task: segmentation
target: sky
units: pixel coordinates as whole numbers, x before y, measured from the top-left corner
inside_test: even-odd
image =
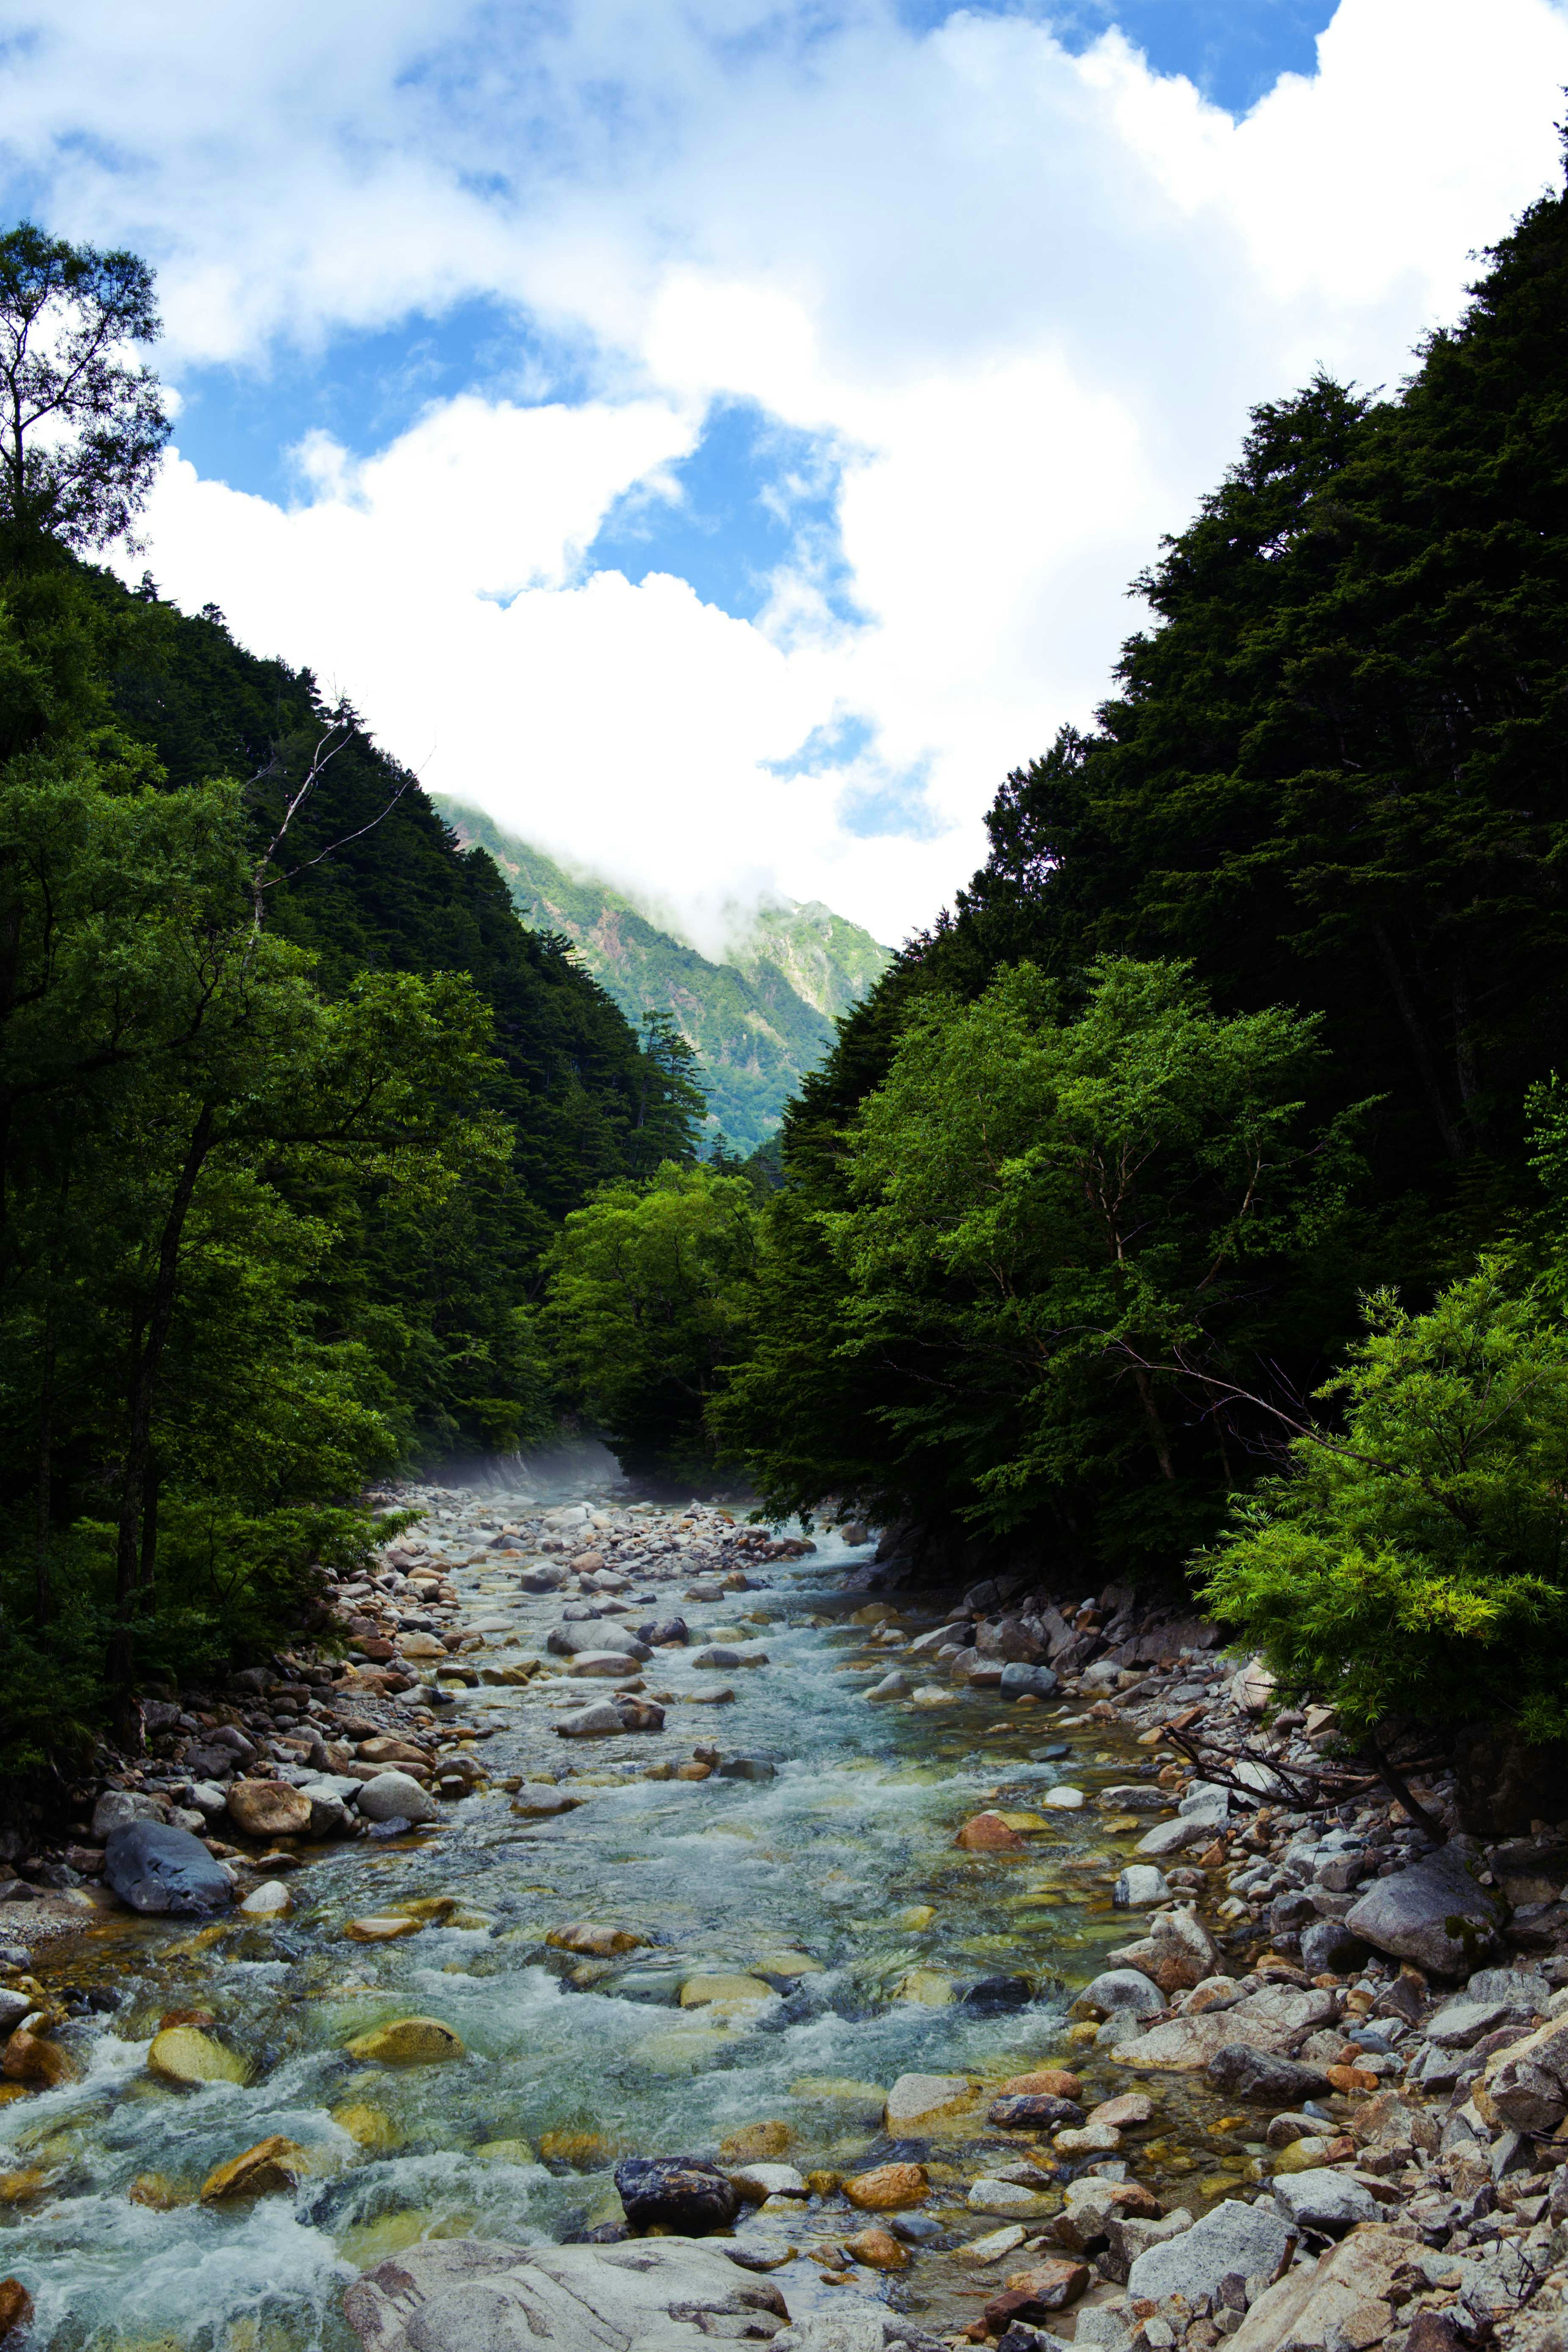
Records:
[[[953,9],[932,0],[235,0],[211,10],[149,0],[0,0],[0,163],[7,208],[73,238],[134,247],[156,265],[166,331],[155,359],[178,410],[174,443],[145,520],[146,551],[113,559],[190,611],[216,603],[243,644],[310,667],[431,790],[466,798],[574,867],[601,874],[712,953],[761,898],[820,898],[892,944],[929,920],[984,856],[984,814],[1001,778],[1092,714],[1141,609],[1127,586],[1232,461],[1252,403],[1288,394],[1321,366],[1369,388],[1396,389],[1422,332],[1458,316],[1478,254],[1558,177],[1568,0],[1067,0]]]

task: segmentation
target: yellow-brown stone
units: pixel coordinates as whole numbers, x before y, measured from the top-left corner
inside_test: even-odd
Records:
[[[930,2189],[926,2167],[917,2163],[890,2163],[843,2180],[843,2192],[849,2202],[860,2210],[875,2211],[900,2210],[924,2201]]]
[[[151,2044],[146,2062],[148,2072],[183,2086],[219,2082],[241,2084],[248,2078],[244,2060],[194,2025],[177,2025],[161,2030]]]
[[[466,2055],[463,2041],[452,2029],[432,2018],[416,2015],[391,2021],[352,2039],[345,2046],[350,2054],[362,2060],[391,2064],[438,2063]]]
[[[200,2189],[200,2202],[208,2205],[230,2200],[293,2190],[306,2164],[306,2151],[285,2136],[273,2134],[211,2171]]]
[[[863,2266],[884,2272],[899,2271],[910,2265],[910,2256],[906,2246],[889,2231],[872,2225],[844,2241],[844,2251]]]

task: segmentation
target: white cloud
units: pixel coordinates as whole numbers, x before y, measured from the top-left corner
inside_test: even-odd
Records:
[[[1568,77],[1568,12],[1552,1],[1342,0],[1312,78],[1288,77],[1238,124],[1111,36],[1076,59],[1026,16],[960,13],[923,34],[867,0],[826,29],[818,11],[752,0],[577,0],[552,17],[412,0],[181,11],[151,3],[0,1],[0,29],[37,37],[11,53],[3,126],[18,181],[62,229],[138,243],[160,263],[174,358],[264,361],[269,339],[318,340],[482,292],[521,305],[587,361],[593,399],[527,409],[471,396],[444,404],[368,463],[314,437],[301,448],[301,502],[288,512],[171,467],[152,519],[158,577],[189,604],[216,599],[247,641],[314,666],[438,787],[479,798],[517,828],[646,889],[711,943],[727,898],[770,886],[827,899],[889,938],[930,916],[981,854],[980,817],[1000,775],[1091,708],[1131,617],[1123,586],[1232,457],[1249,401],[1287,392],[1320,362],[1373,383],[1397,380],[1417,333],[1457,310],[1471,255],[1554,176],[1557,92]],[[689,451],[709,401],[740,395],[846,453],[842,540],[864,627],[832,625],[807,582],[785,582],[758,625],[728,619],[669,577],[581,579],[579,557],[614,501]],[[922,774],[940,836],[860,838],[841,821],[847,791]],[[836,772],[783,779],[770,770],[844,712],[876,723],[873,750]]]

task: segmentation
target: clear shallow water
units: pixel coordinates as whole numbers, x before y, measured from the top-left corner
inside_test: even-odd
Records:
[[[585,1803],[556,1821],[521,1821],[501,1791],[468,1798],[426,1839],[324,1849],[289,1881],[296,1910],[276,1927],[109,1921],[50,1963],[49,1981],[114,1986],[121,2009],[61,2034],[87,2069],[82,2082],[0,2110],[0,2260],[36,2296],[41,2338],[64,2351],[348,2352],[341,2289],[356,2270],[422,2235],[479,2232],[529,2242],[621,2218],[610,2168],[620,2154],[712,2153],[726,2134],[766,2117],[789,2123],[799,2168],[853,2168],[885,2153],[878,2096],[901,2072],[1009,2074],[1061,2058],[1069,1993],[1136,1925],[1110,1908],[1109,1885],[1131,1843],[1093,1812],[1058,1813],[1019,1858],[967,1855],[952,1843],[961,1822],[992,1799],[1026,1809],[1061,1778],[1092,1790],[1149,1759],[1093,1727],[1072,1732],[1064,1763],[1029,1762],[1062,1708],[1001,1709],[994,1693],[933,1710],[865,1703],[857,1694],[900,1657],[871,1650],[840,1588],[844,1566],[864,1558],[828,1536],[812,1559],[767,1570],[774,1588],[684,1613],[765,1643],[769,1664],[715,1677],[662,1651],[647,1675],[675,1696],[667,1737],[565,1744],[552,1737],[548,1706],[510,1692],[474,1694],[464,1718],[505,1726],[478,1751],[489,1773],[574,1769]],[[190,2006],[211,2011],[217,2036],[248,2061],[250,2083],[180,2092],[146,2075],[145,2051],[162,2014]],[[194,2199],[209,2169],[275,2132],[310,2151],[298,2193],[205,2210]],[[468,2055],[459,2063],[392,2068],[356,2062],[342,2045],[365,2029],[411,2011],[437,2017],[461,2035]],[[777,1763],[772,1781],[620,1782],[614,1771],[707,1741]],[[983,1977],[1024,1974],[1037,1989],[1028,2008],[995,2015],[896,1997],[914,1969],[939,1971],[961,1992]],[[458,1899],[452,1918],[394,1946],[345,1941],[347,1920],[434,1894]],[[775,1979],[762,2002],[726,2015],[676,2005],[684,1978],[760,1969]],[[574,1919],[615,1924],[649,1940],[613,1964],[545,1950],[545,1933]],[[779,2274],[795,2310],[826,2295],[804,2259]],[[687,1706],[680,1696],[723,1679],[737,1693],[731,1706]],[[504,1580],[458,1573],[474,1617]],[[937,2186],[956,2218],[973,2158]],[[819,2234],[843,2235],[843,2208],[821,2210]],[[742,2226],[777,2236],[766,2215]]]

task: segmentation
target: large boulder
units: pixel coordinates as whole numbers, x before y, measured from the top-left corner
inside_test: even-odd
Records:
[[[1335,2003],[1330,1991],[1314,1989],[1304,1991],[1276,1984],[1230,2006],[1195,2015],[1188,2014],[1154,2026],[1138,2039],[1118,2045],[1115,2063],[1150,2069],[1195,2071],[1206,2068],[1223,2048],[1238,2043],[1282,2054],[1299,2038],[1332,2021]]]
[[[1450,1846],[1385,1879],[1376,1880],[1346,1914],[1345,1925],[1352,1934],[1387,1956],[1411,1960],[1430,1973],[1453,1976],[1471,1972],[1494,1941],[1498,1921],[1493,1903],[1478,1883],[1463,1854]]]
[[[1390,2228],[1367,2222],[1355,2228],[1316,2264],[1299,2265],[1254,2301],[1240,2329],[1229,2338],[1230,2352],[1283,2352],[1283,2347],[1370,2347],[1390,2334],[1401,2311],[1387,2299],[1394,2293],[1395,2275],[1410,2263],[1411,2242]]]
[[[1215,2295],[1223,2279],[1234,2273],[1245,2279],[1261,2274],[1272,2281],[1283,2270],[1297,2242],[1297,2234],[1268,2204],[1251,2205],[1238,2199],[1226,2199],[1187,2230],[1163,2242],[1152,2245],[1131,2264],[1127,2284],[1130,2297],[1161,2302],[1179,2293],[1191,2303]]]
[[[129,1822],[110,1832],[105,1853],[104,1877],[114,1893],[135,1911],[153,1914],[207,1915],[229,1908],[234,1899],[233,1882],[196,1836],[187,1830],[143,1820]]]
[[[344,2296],[344,2314],[366,2352],[533,2352],[543,2343],[553,2352],[605,2352],[609,2346],[636,2346],[638,2352],[703,2352],[713,2336],[741,2336],[747,2316],[788,2318],[784,2299],[772,2281],[742,2272],[721,2253],[678,2235],[605,2246],[517,2246],[471,2240],[428,2241],[407,2248],[356,2279]]]
[[[739,2189],[717,2166],[700,2158],[647,2158],[632,2157],[616,2165],[614,2179],[628,2223],[635,2228],[656,2227],[690,2236],[730,2228],[741,2210],[742,2198]]]

